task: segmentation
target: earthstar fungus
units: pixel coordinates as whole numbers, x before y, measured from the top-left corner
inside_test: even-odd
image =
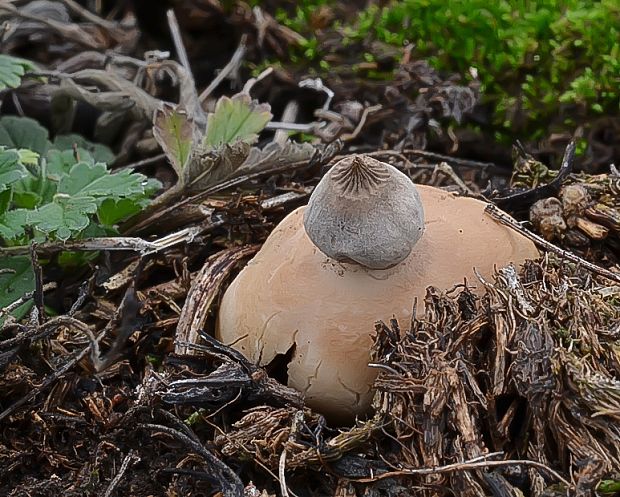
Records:
[[[370,269],[386,269],[403,261],[409,254],[422,235],[424,227],[424,213],[421,200],[415,186],[408,177],[396,169],[372,158],[354,155],[346,158],[337,163],[317,186],[312,195],[304,214],[304,227],[310,239],[324,254],[337,261],[344,262],[355,262]]]
[[[339,161],[322,179],[311,196],[308,206],[293,211],[274,229],[261,249],[231,284],[223,296],[218,317],[217,339],[232,345],[257,364],[268,365],[278,356],[291,357],[288,366],[288,384],[304,393],[308,405],[327,416],[332,422],[348,422],[356,415],[364,414],[370,406],[376,371],[368,367],[374,322],[395,317],[405,322],[411,319],[414,299],[423,302],[428,285],[447,290],[466,279],[470,285],[477,283],[474,268],[485,278],[492,278],[494,268],[539,257],[535,246],[523,236],[497,223],[484,212],[486,203],[471,198],[459,197],[437,188],[413,184],[409,178],[390,165],[365,156],[352,156]]]

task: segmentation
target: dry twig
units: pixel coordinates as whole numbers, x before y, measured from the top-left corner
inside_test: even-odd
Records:
[[[563,258],[580,265],[593,273],[603,276],[617,283],[620,283],[620,274],[616,273],[592,263],[582,258],[571,252],[562,249],[541,237],[521,226],[519,223],[503,212],[493,204],[489,204],[484,210],[497,221],[511,228],[531,240],[537,245],[545,250],[556,254]]]

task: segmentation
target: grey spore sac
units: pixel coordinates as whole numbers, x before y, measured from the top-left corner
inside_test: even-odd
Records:
[[[371,269],[386,269],[400,263],[409,255],[424,232],[424,210],[416,187],[408,177],[390,165],[366,156],[350,156],[338,162],[323,178],[314,190],[304,215],[304,227],[310,239],[326,256],[341,262],[354,262]]]

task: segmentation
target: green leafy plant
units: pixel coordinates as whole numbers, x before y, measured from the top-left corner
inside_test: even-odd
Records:
[[[292,2],[292,8],[278,8],[275,13],[276,20],[284,25],[298,32],[303,32],[313,25],[313,18],[320,8],[337,2],[328,0],[304,0],[303,2]]]
[[[250,146],[258,140],[258,135],[272,118],[269,106],[252,100],[247,94],[240,93],[230,98],[225,96],[220,98],[213,113],[208,114],[206,132],[202,134],[184,110],[166,104],[155,113],[153,132],[155,137],[170,161],[178,177],[178,183],[165,195],[175,195],[185,190],[189,191],[204,189],[212,182],[223,178],[244,162],[250,152]]]
[[[73,150],[59,150],[58,145],[66,145],[71,138],[63,137],[57,138],[53,144],[47,140],[47,131],[32,120],[23,118],[3,117],[0,122],[0,175],[0,237],[6,245],[24,244],[31,240],[55,239],[64,241],[73,238],[78,238],[89,227],[88,234],[110,234],[115,232],[115,225],[146,206],[149,196],[159,186],[157,182],[127,170],[112,174],[105,164],[96,159],[111,156],[110,151],[100,146],[89,145],[84,139],[77,140],[87,148],[77,147]]]
[[[107,147],[93,144],[82,138],[74,135],[58,137],[52,142],[48,140],[47,131],[31,119],[7,116],[0,119],[0,243],[5,246],[25,245],[32,241],[42,242],[48,240],[66,241],[95,236],[117,234],[117,224],[141,211],[149,202],[149,198],[160,186],[158,182],[128,170],[112,173],[101,159],[112,160],[114,156]],[[34,288],[34,277],[28,257],[16,256],[0,257],[0,309]],[[60,255],[57,261],[70,265],[82,263],[88,258],[66,252]],[[11,314],[18,317],[28,310],[28,305],[22,305]]]
[[[34,290],[35,284],[34,272],[32,268],[30,258],[23,256],[6,256],[0,258],[0,309],[4,309],[7,306],[17,301],[25,294]],[[29,310],[32,304],[31,302],[25,302],[15,309],[10,313],[16,318],[20,318]],[[0,315],[0,325],[3,321],[3,316]]]
[[[22,77],[24,76],[27,71],[32,71],[36,69],[36,66],[31,62],[24,59],[14,57],[2,54],[0,54],[0,90],[3,90],[7,88],[16,88],[20,85]]]
[[[166,155],[177,175],[178,179],[175,185],[157,198],[150,207],[155,210],[175,197],[184,194],[192,194],[203,192],[219,182],[230,180],[236,177],[267,170],[273,166],[309,160],[314,154],[317,148],[309,143],[298,143],[288,140],[283,143],[273,141],[261,148],[256,145],[260,133],[272,118],[269,105],[259,103],[243,92],[229,98],[224,96],[219,99],[213,112],[208,114],[206,130],[201,129],[195,124],[186,111],[178,106],[164,104],[156,112],[154,118],[153,133]]]

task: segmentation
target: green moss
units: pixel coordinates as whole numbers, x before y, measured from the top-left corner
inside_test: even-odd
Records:
[[[300,33],[308,30],[312,23],[313,17],[321,7],[334,4],[337,2],[326,0],[305,0],[302,2],[294,2],[292,8],[285,8],[281,7],[276,10],[275,16],[278,21],[284,25]]]
[[[504,1],[490,2],[486,0],[396,0],[383,7],[372,4],[353,19],[340,20],[332,25],[342,34],[344,47],[363,41],[377,40],[395,46],[414,45],[414,57],[427,59],[436,69],[468,75],[471,67],[475,67],[481,81],[484,98],[494,105],[494,125],[501,135],[512,132],[533,137],[544,135],[544,129],[559,118],[560,107],[571,109],[571,114],[585,118],[618,111],[620,74],[620,4],[615,0],[572,0]],[[313,13],[324,5],[335,7],[337,1],[313,0],[297,4],[293,14],[280,10],[277,14],[278,20],[307,37],[307,43],[297,56],[298,60],[315,61],[322,59],[321,47],[310,27]],[[365,53],[359,56],[366,60],[373,55]]]

